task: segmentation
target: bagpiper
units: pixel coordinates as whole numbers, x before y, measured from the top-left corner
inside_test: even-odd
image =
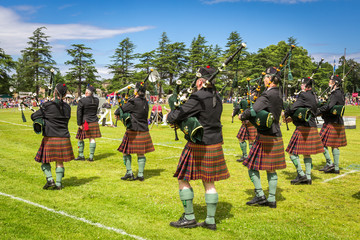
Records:
[[[257,128],[257,136],[248,156],[242,164],[248,168],[249,176],[255,187],[255,197],[250,201],[245,204],[250,205],[259,205],[268,206],[273,209],[277,207],[275,195],[276,193],[278,177],[276,171],[277,170],[286,168],[282,135],[280,128],[279,121],[281,115],[283,103],[278,85],[280,82],[280,75],[275,67],[271,67],[266,70],[266,74],[263,79],[264,85],[268,87],[260,96],[253,105],[253,110],[257,113],[264,110],[272,114],[273,118],[273,122],[270,128],[264,129]],[[259,170],[266,170],[269,187],[269,196],[266,198],[262,189]],[[239,120],[250,120],[251,116],[251,109],[246,109],[243,114],[239,115]]]
[[[312,155],[324,152],[324,148],[319,135],[315,118],[317,115],[317,100],[315,95],[312,90],[312,78],[303,78],[301,81],[301,91],[296,100],[292,105],[292,106],[285,111],[285,117],[287,122],[292,120],[296,128],[287,147],[286,152],[290,153],[290,158],[297,170],[297,178],[290,182],[295,185],[300,184],[307,184],[311,186],[312,182],[311,178],[312,162],[311,154]],[[306,171],[306,175],[302,169],[299,156],[301,153],[304,157],[304,161]]]
[[[204,129],[202,140],[196,143],[188,140],[183,150],[174,177],[178,178],[180,201],[181,199],[184,208],[184,212],[178,221],[171,222],[170,226],[178,228],[193,228],[198,226],[214,230],[216,230],[215,214],[218,201],[218,194],[215,187],[215,182],[226,179],[230,177],[224,157],[222,146],[223,142],[221,121],[220,121],[223,108],[221,99],[219,94],[215,92],[214,86],[207,81],[216,70],[209,67],[206,68],[200,67],[197,72],[197,77],[196,84],[197,92],[193,93],[187,101],[177,109],[171,111],[167,117],[167,121],[171,124],[178,124],[182,121],[190,117],[196,117]],[[200,223],[196,222],[193,206],[194,192],[190,182],[192,180],[201,180],[202,180],[205,190],[205,200],[207,207],[207,216],[204,222]],[[215,107],[213,105],[215,99]]]
[[[99,105],[99,98],[94,97],[95,89],[92,85],[88,85],[85,94],[85,98],[83,98],[78,101],[77,112],[77,117],[78,131],[76,137],[78,140],[78,157],[74,160],[85,160],[84,153],[84,148],[85,146],[84,139],[89,138],[89,148],[90,152],[89,157],[87,160],[91,162],[94,161],[94,155],[96,147],[96,143],[95,138],[100,138],[101,136],[100,128],[99,127],[97,113]]]
[[[43,127],[42,130],[43,138],[39,149],[35,157],[35,161],[42,163],[41,168],[45,175],[47,181],[43,188],[44,189],[60,190],[63,188],[62,184],[62,180],[65,170],[63,162],[68,162],[75,159],[70,139],[70,134],[68,129],[68,125],[71,115],[71,108],[67,103],[63,101],[67,91],[66,84],[60,83],[56,85],[53,95],[54,99],[45,103],[35,112],[31,116],[32,121],[42,122]],[[53,180],[50,162],[56,162],[56,182]]]
[[[345,99],[344,93],[341,88],[341,77],[332,75],[329,81],[329,86],[331,89],[329,100],[322,106],[319,109],[320,112],[324,121],[324,123],[320,132],[320,136],[324,146],[324,155],[326,159],[326,165],[318,171],[324,171],[324,173],[333,173],[338,174],[340,173],[339,164],[340,152],[339,147],[343,147],[347,145],[347,141],[345,131],[344,121],[342,116],[344,111]],[[332,162],[329,152],[328,147],[332,147],[332,153],[334,162]]]

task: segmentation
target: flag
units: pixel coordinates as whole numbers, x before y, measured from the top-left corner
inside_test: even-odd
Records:
[[[333,75],[335,75],[336,64],[335,61],[335,57],[334,57],[333,70]]]

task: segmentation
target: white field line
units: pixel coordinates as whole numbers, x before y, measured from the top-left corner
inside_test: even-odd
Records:
[[[352,173],[359,172],[359,170],[352,170],[350,171],[345,173],[329,179],[324,180],[323,182],[327,182],[340,178]]]
[[[74,216],[62,211],[57,211],[53,209],[47,207],[30,201],[17,197],[4,193],[0,192],[0,195],[7,197],[38,207],[53,213],[61,215],[80,221],[97,227],[111,231],[113,231],[117,233],[131,237],[135,239],[141,240],[145,240],[144,238],[134,235],[126,233],[124,230],[106,226],[102,224],[92,222],[84,218],[81,218]]]

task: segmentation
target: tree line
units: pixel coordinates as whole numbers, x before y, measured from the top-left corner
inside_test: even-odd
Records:
[[[35,30],[27,43],[28,47],[21,51],[21,57],[16,61],[0,47],[0,93],[9,93],[9,87],[13,86],[19,91],[32,91],[38,94],[40,88],[49,89],[50,70],[55,68],[55,82],[65,82],[68,86],[70,92],[81,95],[88,83],[103,90],[103,82],[108,86],[106,90],[109,94],[131,83],[143,80],[152,68],[156,69],[161,77],[158,83],[148,83],[148,88],[151,94],[159,95],[171,93],[177,79],[182,80],[184,86],[189,86],[195,75],[197,68],[206,66],[219,67],[244,41],[237,31],[231,31],[224,49],[216,45],[209,44],[204,36],[200,34],[193,38],[189,47],[183,42],[172,42],[164,31],[156,49],[143,53],[135,53],[136,45],[128,38],[123,39],[109,58],[110,63],[106,66],[113,75],[112,79],[101,79],[96,68],[91,48],[81,44],[72,44],[70,49],[65,49],[71,59],[64,63],[69,66],[69,70],[62,76],[53,58],[49,41],[50,36],[45,35],[46,27],[40,27]],[[271,66],[278,66],[282,59],[287,54],[290,45],[295,45],[288,65],[284,69],[283,73],[284,93],[289,96],[300,89],[298,79],[309,77],[316,68],[318,63],[308,55],[308,51],[298,44],[294,37],[289,37],[288,39],[260,49],[255,53],[248,52],[246,48],[227,66],[226,70],[219,75],[216,83],[217,89],[223,89],[222,94],[226,96],[242,95],[246,94],[246,78],[258,78],[265,69]],[[327,88],[328,80],[333,73],[333,66],[329,63],[325,62],[314,76],[315,90],[319,92]],[[359,77],[360,69],[358,64],[347,77],[344,86],[346,93],[359,92],[360,81]],[[344,71],[347,72],[351,65],[357,63],[352,59],[345,59],[343,55],[338,61],[339,65],[335,73],[342,77]]]

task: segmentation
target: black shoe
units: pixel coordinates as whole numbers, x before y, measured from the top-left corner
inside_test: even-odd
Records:
[[[320,171],[324,171],[329,168],[334,168],[334,164],[330,164],[332,165],[326,165],[322,168],[318,170]]]
[[[271,208],[276,208],[277,206],[276,201],[272,202],[270,202],[266,200],[267,201],[263,204],[260,205],[265,206],[267,206]]]
[[[294,185],[298,185],[304,183],[302,182],[307,182],[307,178],[305,174],[304,176],[297,175],[296,179],[292,180],[291,179],[291,184]]]
[[[170,222],[170,226],[178,228],[194,228],[198,226],[196,221],[195,219],[191,220],[187,220],[185,217],[185,213],[183,213],[183,214],[178,221],[174,222]]]
[[[246,204],[252,206],[250,205],[254,205],[259,204],[259,205],[263,204],[267,202],[266,197],[264,196],[259,197],[255,196],[252,200],[246,203]]]
[[[54,190],[62,190],[63,189],[62,185],[58,186],[56,185],[51,189]]]
[[[55,185],[55,184],[54,180],[49,180],[51,181],[47,181],[47,182],[43,187],[43,189],[47,190],[48,189],[51,187],[54,187]]]
[[[136,176],[138,177],[134,178],[134,180],[144,181],[144,177],[142,176],[143,177]]]
[[[205,222],[199,223],[198,222],[197,226],[200,227],[206,228],[212,230],[216,230],[217,228],[216,229],[216,224],[208,224],[204,221]]]
[[[248,157],[242,156],[241,158],[236,160],[238,162],[242,162]]]
[[[91,162],[95,161],[92,159],[94,158],[88,158],[87,160]]]
[[[122,180],[125,180],[130,179],[130,181],[135,180],[133,173],[129,174],[126,173],[124,177],[121,177]]]
[[[78,156],[78,157],[73,160],[75,160],[84,161],[85,159],[85,157],[84,156],[80,157],[82,156]]]
[[[325,170],[324,169],[324,173],[331,173],[340,174],[340,170],[335,170],[335,168],[329,168]]]

